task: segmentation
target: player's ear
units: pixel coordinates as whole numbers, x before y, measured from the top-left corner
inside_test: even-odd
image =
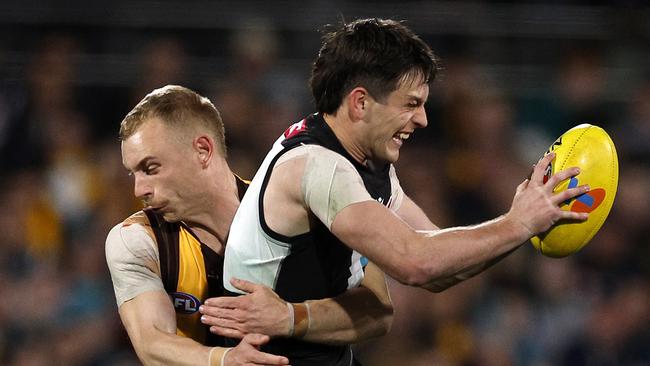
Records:
[[[209,164],[211,159],[214,152],[214,141],[209,137],[205,135],[200,136],[195,138],[193,142],[193,146],[195,151],[197,152],[197,156],[202,167],[206,168]]]
[[[349,116],[352,121],[363,120],[368,110],[368,107],[370,95],[366,89],[362,87],[356,87],[347,95],[346,100],[347,103]]]

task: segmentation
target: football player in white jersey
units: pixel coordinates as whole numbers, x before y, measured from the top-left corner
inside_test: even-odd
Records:
[[[545,231],[560,220],[586,220],[587,214],[560,210],[559,205],[566,200],[588,191],[588,186],[579,186],[554,194],[556,184],[580,173],[577,167],[567,168],[544,181],[544,170],[554,157],[551,153],[538,162],[531,176],[517,187],[510,210],[497,218],[474,226],[439,229],[400,188],[392,166],[398,159],[401,147],[417,129],[426,127],[428,123],[424,105],[429,95],[429,86],[437,73],[437,60],[427,45],[401,23],[392,20],[362,19],[346,24],[326,35],[318,56],[313,65],[310,84],[318,112],[293,126],[278,139],[257,173],[237,212],[227,246],[224,267],[224,286],[229,292],[242,293],[230,282],[231,278],[245,279],[272,287],[282,298],[302,301],[332,295],[358,284],[363,275],[363,266],[368,260],[402,283],[437,292],[479,273],[520,246],[534,235]],[[265,350],[288,356],[293,365],[317,365],[323,359],[332,359],[345,354],[346,349],[324,349],[332,354],[319,359],[318,349],[307,343],[271,342]],[[224,321],[233,320],[233,310],[219,316]]]

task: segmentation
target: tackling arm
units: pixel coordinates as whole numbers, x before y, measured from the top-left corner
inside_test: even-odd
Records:
[[[191,339],[176,335],[176,323],[175,312],[167,294],[159,291],[146,292],[123,304],[119,309],[119,315],[128,333],[130,339],[139,358],[144,364],[187,365],[219,365],[220,359],[209,363],[210,347],[206,347]]]
[[[391,327],[393,310],[384,275],[379,268],[370,263],[366,267],[364,279],[360,287],[351,289],[336,297],[318,300],[311,300],[294,306],[308,306],[308,326],[295,336],[311,342],[338,345],[354,343],[386,334]],[[283,337],[290,336],[293,326],[287,303],[279,297],[268,287],[241,280],[233,280],[232,285],[248,294],[236,297],[224,297],[208,299],[200,309],[203,323],[211,326],[211,332],[227,337],[240,338],[251,332]]]
[[[303,339],[310,341],[331,344],[348,344],[360,342],[371,338],[385,335],[389,331],[393,317],[393,309],[384,274],[378,267],[370,263],[366,266],[364,279],[360,287],[350,289],[333,299],[316,300],[308,301],[310,309],[311,325]]]
[[[242,365],[286,365],[289,361],[284,357],[276,356],[260,352],[258,348],[269,340],[268,336],[254,334],[248,335],[236,348],[207,347],[189,338],[176,335],[176,320],[174,310],[166,293],[158,291],[150,291],[142,294],[120,306],[119,313],[136,352],[141,361],[146,365],[176,365],[180,366],[201,365],[221,366]]]
[[[236,348],[207,347],[192,339],[177,335],[176,314],[169,297],[163,288],[162,281],[156,269],[157,257],[154,249],[155,243],[143,225],[119,224],[111,230],[106,241],[106,256],[119,306],[119,314],[139,358],[145,365],[203,365],[220,366],[253,365],[287,365],[289,359],[260,352],[258,348],[269,340],[268,336],[254,334],[248,335]]]

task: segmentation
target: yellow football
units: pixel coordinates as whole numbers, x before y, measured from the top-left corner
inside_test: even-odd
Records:
[[[590,191],[577,197],[562,203],[560,209],[589,213],[589,219],[583,222],[570,222],[560,221],[547,231],[531,239],[533,246],[546,256],[555,257],[564,257],[576,252],[585,246],[590,241],[603,225],[612,207],[617,190],[618,180],[618,160],[616,150],[612,140],[602,128],[588,124],[581,124],[569,130],[560,136],[550,147],[546,153],[555,152],[556,156],[545,172],[544,181],[557,172],[570,167],[576,166],[580,168],[580,174],[562,182],[555,189],[556,193],[583,184],[589,184]]]

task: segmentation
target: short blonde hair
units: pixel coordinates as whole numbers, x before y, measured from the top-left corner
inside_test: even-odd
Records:
[[[169,85],[154,90],[145,96],[126,116],[121,123],[119,133],[119,140],[123,141],[131,136],[142,126],[144,122],[152,118],[157,118],[172,127],[189,130],[198,126],[207,129],[217,143],[219,150],[225,158],[226,152],[224,126],[219,112],[209,99],[187,88],[176,85]]]

